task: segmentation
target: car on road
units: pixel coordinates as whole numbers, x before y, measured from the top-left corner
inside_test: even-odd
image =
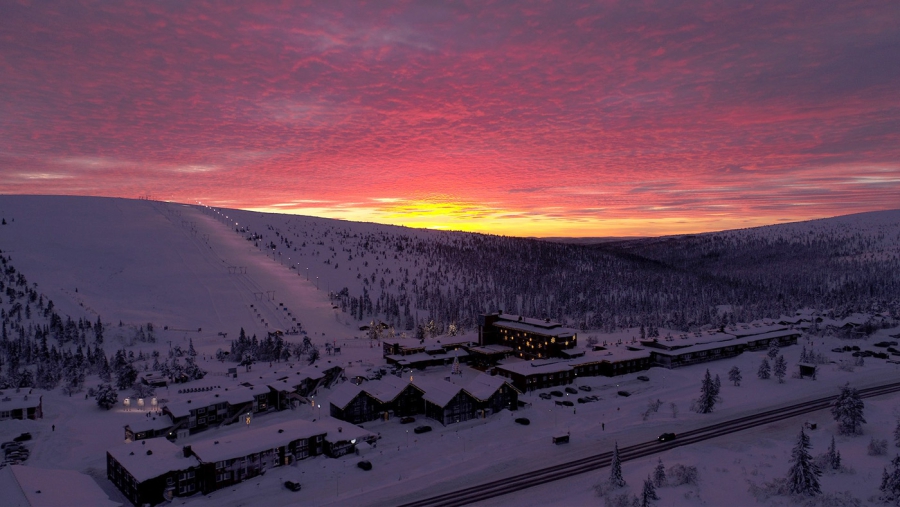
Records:
[[[515,421],[517,424],[524,425],[528,425],[530,424],[530,420],[528,418],[520,417],[521,418],[516,418]]]
[[[13,439],[16,442],[20,442],[27,441],[32,439],[32,435],[28,432],[26,432],[21,434]]]
[[[590,392],[592,390],[590,386],[584,385],[580,386],[579,385],[578,389],[586,392]]]
[[[650,380],[650,378],[646,376],[642,375],[640,376],[638,376],[637,379],[641,381],[645,381],[645,382]]]
[[[559,391],[560,390],[555,390],[550,392],[551,395],[557,397],[561,397],[563,396],[563,392]]]
[[[673,440],[677,437],[675,433],[668,432],[662,434],[658,437],[658,441],[660,442],[664,442]]]
[[[357,463],[357,466],[361,469],[367,471],[372,470],[372,465],[370,461],[365,460]]]
[[[416,421],[415,417],[407,416],[408,417],[403,417],[400,419],[400,423],[403,424],[408,424],[413,423]]]
[[[572,387],[565,387],[564,389],[566,393],[572,394],[576,394],[578,393],[577,389],[576,389]]]
[[[424,426],[419,426],[414,429],[414,433],[419,434],[420,434],[432,431],[432,427],[428,425],[422,425]]]
[[[302,489],[301,485],[297,482],[296,482],[288,480],[284,482],[285,487],[290,490],[294,492],[298,492]]]

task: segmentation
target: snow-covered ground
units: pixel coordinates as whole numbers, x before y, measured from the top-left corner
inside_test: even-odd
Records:
[[[380,346],[373,347],[347,315],[333,308],[326,295],[335,269],[310,262],[310,281],[305,272],[249,243],[222,219],[194,207],[148,201],[0,196],[0,212],[8,223],[0,229],[0,249],[41,293],[53,300],[61,314],[95,320],[98,315],[112,328],[105,344],[108,354],[127,343],[134,327],[151,321],[156,328],[157,342],[130,344],[135,353],[193,342],[210,377],[234,383],[270,372],[269,364],[258,364],[235,380],[218,376],[234,363],[220,363],[212,357],[218,347],[226,349],[240,328],[262,337],[270,328],[289,329],[296,317],[315,344],[335,343],[342,347],[341,356],[323,356],[320,362],[359,368],[383,364]],[[654,369],[642,373],[651,381],[639,382],[637,375],[579,378],[577,383],[590,385],[602,401],[566,408],[527,392],[521,399],[531,404],[522,410],[444,427],[430,420],[433,432],[417,435],[396,420],[363,424],[383,437],[365,457],[375,465],[368,473],[356,468],[357,457],[309,459],[210,495],[175,500],[186,505],[287,505],[300,502],[311,505],[392,505],[568,460],[654,439],[662,432],[679,432],[768,408],[836,393],[846,381],[856,388],[900,379],[900,366],[871,358],[851,372],[826,364],[815,381],[787,378],[784,384],[755,377],[764,351],[674,370]],[[824,452],[837,427],[826,411],[674,450],[622,465],[629,488],[635,494],[660,457],[668,467],[677,463],[699,467],[700,485],[658,489],[661,505],[791,505],[790,498],[775,497],[759,501],[750,493],[750,482],[759,485],[786,474],[790,450],[804,420],[817,421],[818,429],[810,431],[814,455]],[[44,418],[39,421],[0,421],[0,442],[28,430],[34,435],[27,465],[87,472],[115,499],[128,503],[105,478],[105,450],[124,441],[124,425],[147,418],[146,413],[121,406],[107,412],[79,393],[69,398],[58,389],[43,394]],[[878,494],[882,470],[897,452],[892,436],[900,411],[895,396],[867,400],[863,437],[837,437],[837,445],[850,472],[822,476],[824,492],[847,492],[864,503]],[[487,501],[484,505],[594,505],[602,503],[592,488],[609,475],[604,469]],[[722,400],[713,414],[701,415],[689,411],[706,368],[722,377]],[[326,415],[328,392],[318,394],[322,409],[307,407],[257,417],[252,425],[266,425],[297,417],[312,419]],[[838,360],[850,357],[830,350],[847,343],[828,337],[782,350],[792,370],[804,345]],[[889,440],[888,454],[869,457],[866,447],[872,437]],[[182,443],[245,429],[228,427],[191,436]],[[881,330],[867,340],[853,342],[866,348],[899,330]],[[744,373],[741,387],[730,385],[727,372],[735,365]],[[554,446],[549,438],[562,432],[571,432],[571,444]],[[304,491],[294,494],[281,485],[285,479],[301,481]],[[636,335],[636,329],[609,336],[589,331],[605,341]],[[420,374],[443,378],[449,370],[436,367]],[[644,419],[649,402],[658,400],[663,405]],[[532,419],[528,427],[513,423],[514,416]],[[177,396],[173,388],[157,394],[174,400]],[[615,393],[623,387],[634,394],[624,399]],[[88,377],[87,386],[98,384],[97,377]],[[274,363],[270,370],[286,368],[284,363]]]

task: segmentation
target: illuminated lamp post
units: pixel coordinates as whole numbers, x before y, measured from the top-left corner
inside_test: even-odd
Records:
[[[130,405],[131,401],[129,397],[128,399],[127,396],[123,401],[126,411],[129,410]]]

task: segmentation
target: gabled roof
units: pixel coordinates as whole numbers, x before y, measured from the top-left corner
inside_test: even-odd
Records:
[[[415,380],[415,384],[424,392],[423,397],[425,400],[441,407],[445,407],[453,398],[457,396],[462,389],[461,387],[444,380],[425,379]]]
[[[506,379],[500,376],[493,376],[483,373],[474,378],[469,384],[464,387],[464,390],[472,396],[480,401],[486,401],[492,396],[504,385],[508,385],[512,388],[515,389]]]
[[[363,388],[354,384],[349,382],[346,382],[339,385],[333,390],[328,399],[329,403],[343,410],[354,399],[363,391]]]

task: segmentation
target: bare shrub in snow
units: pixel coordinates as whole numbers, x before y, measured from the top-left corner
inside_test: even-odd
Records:
[[[868,445],[867,449],[868,455],[873,456],[879,456],[886,455],[887,451],[888,443],[886,439],[879,439],[872,437]]]
[[[679,464],[670,466],[666,473],[667,482],[669,486],[692,485],[697,485],[699,482],[699,472],[697,468],[693,466],[687,466]]]

